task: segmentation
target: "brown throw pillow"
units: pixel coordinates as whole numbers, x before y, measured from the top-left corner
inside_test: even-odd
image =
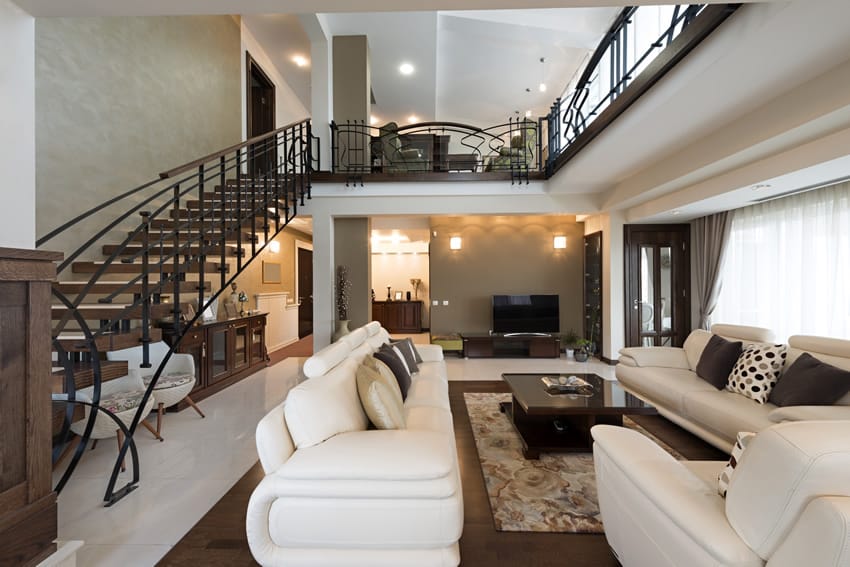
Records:
[[[409,338],[398,340],[390,340],[390,344],[397,347],[404,357],[411,374],[415,374],[419,371],[417,362],[422,362],[416,360],[415,352],[415,348],[411,339]]]
[[[717,335],[712,335],[702,353],[698,362],[696,372],[698,376],[718,389],[723,389],[727,384],[729,376],[742,351],[742,342],[734,342],[728,341]]]
[[[406,399],[411,383],[411,379],[410,375],[407,371],[404,362],[398,356],[393,348],[389,345],[383,345],[380,349],[373,354],[375,358],[385,363],[391,369],[397,380],[402,394],[402,398]]]
[[[785,372],[770,393],[769,402],[779,406],[816,405],[832,405],[850,390],[850,372],[841,369],[821,361],[808,353],[803,353],[797,359]]]

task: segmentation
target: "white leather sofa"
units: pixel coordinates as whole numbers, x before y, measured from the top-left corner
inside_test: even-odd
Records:
[[[600,508],[607,541],[624,567],[758,567],[837,567],[850,565],[850,421],[805,421],[773,425],[751,440],[736,466],[725,500],[718,493],[717,477],[726,462],[678,461],[639,432],[602,424],[591,429],[594,440],[594,459]]]
[[[760,404],[742,395],[726,390],[719,390],[697,376],[695,370],[703,350],[713,333],[733,341],[741,341],[746,345],[752,343],[772,343],[774,338],[771,330],[754,327],[716,324],[712,326],[711,331],[695,330],[688,336],[682,348],[666,347],[630,347],[621,349],[619,362],[615,370],[616,376],[623,388],[656,407],[662,415],[722,450],[730,452],[739,431],[757,432],[783,421],[838,419],[850,420],[850,392],[833,406],[802,406],[778,407],[770,403]],[[798,335],[790,338],[783,372],[805,351],[821,361],[846,370],[850,370],[850,340]]]
[[[362,359],[388,340],[388,333],[374,321],[316,353],[304,363],[303,372],[308,379],[291,390],[285,401],[262,419],[257,428],[257,447],[265,476],[251,496],[246,521],[248,541],[254,558],[262,565],[311,566],[457,566],[460,561],[458,541],[463,527],[463,501],[448,394],[447,376],[441,348],[435,345],[415,345],[423,361],[410,387],[404,406],[405,430],[371,430],[358,396],[355,373]]]

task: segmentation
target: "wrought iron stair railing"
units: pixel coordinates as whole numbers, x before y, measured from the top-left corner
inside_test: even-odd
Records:
[[[62,429],[54,438],[54,464],[70,448],[72,420],[77,406],[90,407],[82,436],[56,485],[57,492],[63,490],[83,455],[99,413],[114,423],[124,436],[103,498],[108,507],[136,488],[140,479],[134,432],[146,416],[141,414],[170,356],[178,348],[184,334],[278,232],[286,226],[311,197],[311,173],[319,167],[310,120],[294,123],[159,174],[159,178],[123,193],[79,215],[37,240],[37,247],[62,249],[61,238],[101,218],[108,219],[79,248],[69,253],[57,268],[58,282],[54,284],[53,333],[54,366],[62,367],[64,394],[54,395],[54,401],[65,405]],[[100,403],[104,378],[101,353],[140,344],[143,354],[142,367],[151,367],[149,344],[161,336],[153,320],[168,315],[177,339],[153,374],[130,425],[126,425]],[[78,396],[74,372],[86,361],[86,373],[91,385],[91,396]],[[132,472],[125,485],[116,489],[122,464],[128,451],[132,459]],[[198,304],[197,312],[187,317],[185,306],[191,298]],[[164,296],[171,296],[169,304],[162,303]],[[98,256],[106,257],[101,261],[91,261]]]

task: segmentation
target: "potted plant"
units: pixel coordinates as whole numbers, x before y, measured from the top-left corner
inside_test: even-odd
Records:
[[[575,350],[574,355],[576,362],[586,362],[588,359],[590,349],[592,344],[590,340],[582,338],[576,341],[575,346]]]
[[[567,357],[568,358],[574,357],[573,356],[576,343],[579,339],[578,335],[574,329],[570,329],[570,330],[563,334],[561,340],[563,346]]]

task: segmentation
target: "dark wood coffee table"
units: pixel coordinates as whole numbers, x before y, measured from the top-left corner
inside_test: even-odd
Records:
[[[592,447],[591,426],[598,424],[623,425],[623,415],[658,413],[655,408],[622,389],[616,381],[606,380],[595,374],[581,373],[505,373],[501,375],[511,389],[513,401],[500,404],[500,409],[509,416],[523,443],[523,456],[528,459],[537,459],[542,451],[559,452],[590,452]],[[549,394],[542,381],[542,377],[556,378],[560,376],[576,376],[591,384],[592,393],[578,394]]]

